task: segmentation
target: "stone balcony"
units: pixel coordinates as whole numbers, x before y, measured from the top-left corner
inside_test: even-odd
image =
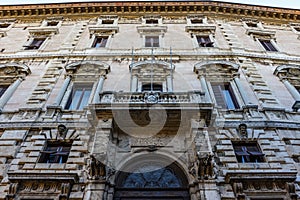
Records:
[[[173,117],[175,113],[182,115],[199,118],[205,119],[206,123],[210,121],[213,108],[213,104],[207,100],[204,92],[198,91],[176,92],[133,92],[118,92],[106,91],[99,94],[100,98],[99,103],[89,105],[90,111],[95,111],[98,118],[106,119],[111,118],[113,114],[117,113],[121,114],[129,110],[131,112],[129,113],[140,112],[143,110],[148,110],[164,111],[168,113],[168,115],[173,115]]]

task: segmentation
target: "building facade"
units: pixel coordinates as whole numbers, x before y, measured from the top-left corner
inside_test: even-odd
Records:
[[[149,2],[93,2],[0,6],[0,199],[13,200],[65,200],[122,200],[171,199],[175,200],[232,199],[258,200],[267,199],[286,200],[299,198],[300,163],[300,10],[209,1],[153,1]]]

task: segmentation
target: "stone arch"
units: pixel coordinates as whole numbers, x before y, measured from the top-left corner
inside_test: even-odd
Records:
[[[125,162],[118,172],[115,177],[115,186],[116,184],[114,199],[116,200],[124,198],[130,198],[131,193],[137,195],[139,199],[146,199],[155,196],[155,198],[165,198],[167,195],[169,199],[177,199],[175,198],[189,199],[189,189],[188,176],[182,166],[178,162],[171,158],[164,155],[160,154],[151,153],[137,156]]]

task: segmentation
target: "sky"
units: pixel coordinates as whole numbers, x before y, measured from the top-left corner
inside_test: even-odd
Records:
[[[217,1],[229,2],[240,3],[258,5],[263,5],[275,7],[282,7],[287,8],[300,9],[300,0],[230,0],[219,0]],[[92,0],[0,0],[0,5],[4,5],[21,4],[37,4],[50,3],[69,2],[87,2],[94,1]],[[120,0],[102,0],[103,1],[122,1]],[[130,0],[133,1],[140,1],[138,0]],[[97,0],[94,0],[95,3]],[[100,0],[98,0],[98,1],[102,1]],[[143,1],[145,0],[140,0]]]

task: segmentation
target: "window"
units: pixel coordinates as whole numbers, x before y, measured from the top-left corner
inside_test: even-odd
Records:
[[[25,47],[25,50],[39,49],[41,45],[42,45],[45,40],[45,38],[34,38],[30,44],[28,45],[23,46]]]
[[[209,36],[196,36],[198,44],[199,44],[199,47],[213,47],[213,43],[210,38]]]
[[[146,19],[145,23],[146,21],[146,24],[158,24],[158,19]]]
[[[7,28],[12,24],[9,23],[0,23],[0,28]]]
[[[163,87],[162,84],[152,83],[152,84],[150,83],[146,83],[148,84],[143,84],[142,87],[142,91],[158,91],[162,92],[163,91]]]
[[[300,27],[292,27],[298,32],[300,32]]]
[[[47,24],[47,26],[57,26],[59,22],[57,21],[48,21]]]
[[[262,45],[266,51],[277,51],[277,50],[272,43],[271,40],[263,40],[259,39],[259,41]]]
[[[258,28],[257,23],[253,22],[248,22],[245,24],[249,27],[253,28],[257,28],[257,26]]]
[[[203,19],[191,19],[191,23],[194,24],[202,24],[203,23]]]
[[[255,163],[260,162],[264,162],[264,155],[259,148],[257,144],[258,143],[235,143],[237,144],[233,144],[234,151],[237,159],[239,163],[243,163],[250,162]]]
[[[230,85],[225,83],[223,84],[214,83],[213,82],[212,87],[217,105],[222,107],[223,108],[231,109],[235,109],[239,108],[237,101],[235,97],[232,89]]]
[[[71,110],[82,110],[84,106],[86,106],[88,103],[89,98],[91,93],[92,87],[92,85],[74,85],[70,96],[68,100],[67,104],[65,108]]]
[[[96,48],[105,47],[108,39],[108,36],[96,36],[93,44],[92,47]]]
[[[47,146],[44,151],[41,152],[41,156],[39,162],[40,163],[66,163],[72,144],[68,142],[49,142],[51,143],[47,143]]]
[[[114,22],[114,20],[102,20],[102,24],[113,24]]]
[[[145,47],[159,47],[159,36],[145,36]]]
[[[7,90],[8,86],[0,86],[0,97],[3,95],[6,90]]]

